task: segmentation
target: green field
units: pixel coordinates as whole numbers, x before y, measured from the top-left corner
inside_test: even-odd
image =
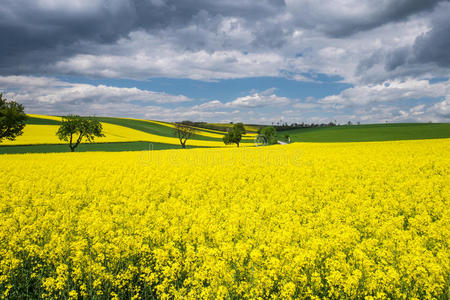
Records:
[[[39,118],[35,117],[30,117],[30,116],[25,120],[26,124],[33,125],[59,125],[60,123],[59,121],[55,120]]]
[[[89,143],[81,144],[76,148],[76,152],[100,151],[109,152],[134,151],[155,150],[180,149],[179,145],[150,142],[144,142],[140,141],[138,142],[127,142],[105,143]],[[29,145],[7,146],[0,146],[0,154],[8,154],[31,153],[70,152],[69,146],[66,144],[41,144],[37,145]],[[186,148],[201,148],[197,146],[196,147],[187,145]]]
[[[278,132],[278,135],[282,141],[285,135],[289,133],[292,142],[358,142],[381,141],[406,140],[429,139],[450,138],[450,123],[399,123],[397,124],[380,124],[340,126],[319,128],[296,129]]]

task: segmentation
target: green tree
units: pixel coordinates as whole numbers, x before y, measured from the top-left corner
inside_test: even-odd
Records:
[[[271,126],[267,126],[260,129],[258,137],[259,140],[263,142],[263,144],[270,145],[272,145],[278,143],[277,134],[275,127]]]
[[[191,126],[192,122],[188,121],[184,121],[180,123],[175,123],[175,134],[178,138],[180,142],[181,148],[184,149],[186,148],[186,142],[195,134],[196,130]]]
[[[246,133],[245,128],[243,123],[235,123],[232,128],[230,128],[223,138],[224,143],[228,145],[228,144],[232,144],[234,143],[239,147],[240,142],[242,138],[242,135]]]
[[[88,142],[92,142],[97,137],[102,137],[106,136],[102,132],[102,126],[100,122],[92,118],[83,118],[79,116],[73,115],[68,115],[70,116],[63,117],[60,128],[58,129],[57,134],[60,140],[65,140],[63,141],[69,142],[69,147],[73,153],[75,149],[85,138]]]
[[[26,114],[24,112],[24,106],[14,101],[10,101],[6,99],[3,99],[3,96],[0,92],[0,143],[3,139],[14,140],[18,136],[23,135],[23,129],[25,126],[25,122],[27,118]]]

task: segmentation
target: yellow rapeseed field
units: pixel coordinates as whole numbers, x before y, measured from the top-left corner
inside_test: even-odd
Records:
[[[449,294],[450,262],[450,140],[316,144],[296,144],[270,147],[176,150],[145,152],[0,155],[0,296],[7,298],[135,298],[236,299],[240,298],[279,299],[293,298],[446,299]]]

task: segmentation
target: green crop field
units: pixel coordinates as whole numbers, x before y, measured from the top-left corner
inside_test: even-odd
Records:
[[[33,125],[59,125],[60,123],[59,121],[55,120],[46,119],[35,117],[30,117],[30,115],[26,121],[26,124]]]
[[[400,123],[398,124],[380,124],[340,126],[319,128],[296,129],[278,132],[278,137],[283,138],[286,134],[290,134],[291,142],[357,142],[380,141],[407,140],[427,139],[450,138],[450,123]]]
[[[146,142],[140,141],[138,142],[126,142],[104,143],[87,143],[81,144],[76,148],[76,152],[85,152],[98,151],[111,152],[134,151],[157,150],[180,149],[179,145],[168,144],[152,142]],[[7,146],[0,146],[0,154],[8,154],[31,153],[50,153],[71,152],[67,144],[40,144],[38,145],[29,145]],[[191,146],[187,145],[186,148],[203,148],[198,146]]]

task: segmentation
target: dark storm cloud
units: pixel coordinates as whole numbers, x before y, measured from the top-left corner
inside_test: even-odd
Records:
[[[77,7],[73,2],[68,2],[64,5],[59,5],[57,1],[28,1],[6,0],[0,9],[0,33],[4,42],[0,50],[0,73],[20,73],[28,70],[38,65],[42,65],[81,52],[81,44],[87,41],[92,41],[98,43],[106,43],[114,41],[117,37],[127,33],[132,25],[132,11],[125,5],[105,2],[103,6],[93,0],[90,5]]]
[[[355,73],[360,75],[378,64],[384,64],[384,69],[389,72],[395,72],[396,75],[402,74],[402,76],[419,76],[427,73],[431,74],[434,72],[436,76],[448,76],[448,69],[450,66],[450,3],[441,3],[433,12],[429,17],[430,21],[430,30],[416,37],[413,43],[410,45],[391,50],[378,52],[374,53],[367,58],[361,60]]]
[[[293,2],[292,6],[295,10],[295,15],[300,16],[296,19],[296,23],[300,26],[310,27],[325,33],[329,36],[341,38],[363,31],[369,30],[383,25],[388,23],[401,21],[413,15],[432,10],[439,2],[446,2],[449,0],[407,0],[385,1],[360,0],[356,1],[324,1],[307,0],[303,1]]]
[[[198,15],[215,16],[233,16],[244,17],[249,20],[262,18],[270,15],[285,4],[282,0],[268,0],[255,2],[250,0],[214,1],[137,0],[131,1],[107,0],[87,0],[69,1],[47,0],[3,0],[0,9],[0,35],[2,39],[2,47],[0,47],[0,74],[28,73],[37,68],[75,54],[95,52],[95,45],[112,43],[136,30],[156,31],[168,28],[180,28],[194,21],[199,21]]]
[[[442,9],[437,10],[432,20],[432,29],[428,32],[418,37],[417,38],[413,47],[414,57],[415,62],[420,63],[434,63],[438,66],[443,67],[450,67],[450,4],[441,7]]]
[[[378,64],[383,61],[384,57],[381,52],[376,52],[374,53],[373,53],[368,57],[360,60],[356,69],[355,72],[357,75],[361,75],[365,72],[369,70],[377,64]]]
[[[392,71],[396,69],[398,67],[405,64],[407,61],[408,57],[410,54],[410,49],[407,47],[403,47],[395,50],[391,52],[386,55],[385,69],[388,71]]]
[[[326,35],[343,39],[350,35],[389,23],[401,21],[423,12],[431,12],[439,2],[448,2],[448,0],[395,0],[376,2],[369,0],[322,1],[310,0],[235,0],[221,1],[199,0],[72,0],[2,0],[0,7],[0,33],[2,40],[0,51],[0,75],[39,74],[53,74],[55,64],[81,54],[90,54],[94,56],[111,55],[126,57],[130,54],[111,47],[106,50],[104,46],[113,45],[120,39],[129,38],[132,32],[143,31],[158,38],[160,43],[167,43],[168,47],[178,47],[178,53],[203,50],[210,53],[220,50],[235,50],[242,53],[264,51],[277,51],[282,47],[290,48],[290,40],[296,29],[309,29],[320,35]],[[408,63],[413,57],[416,63],[435,62],[442,66],[449,66],[449,24],[448,11],[432,22],[432,30],[417,39],[414,49],[400,49],[391,53],[374,54],[360,63],[358,70],[363,72],[384,61],[387,70],[393,70]],[[225,18],[237,18],[241,31],[231,38],[228,31],[220,32]],[[74,70],[63,71],[68,74],[76,74],[78,69]]]

